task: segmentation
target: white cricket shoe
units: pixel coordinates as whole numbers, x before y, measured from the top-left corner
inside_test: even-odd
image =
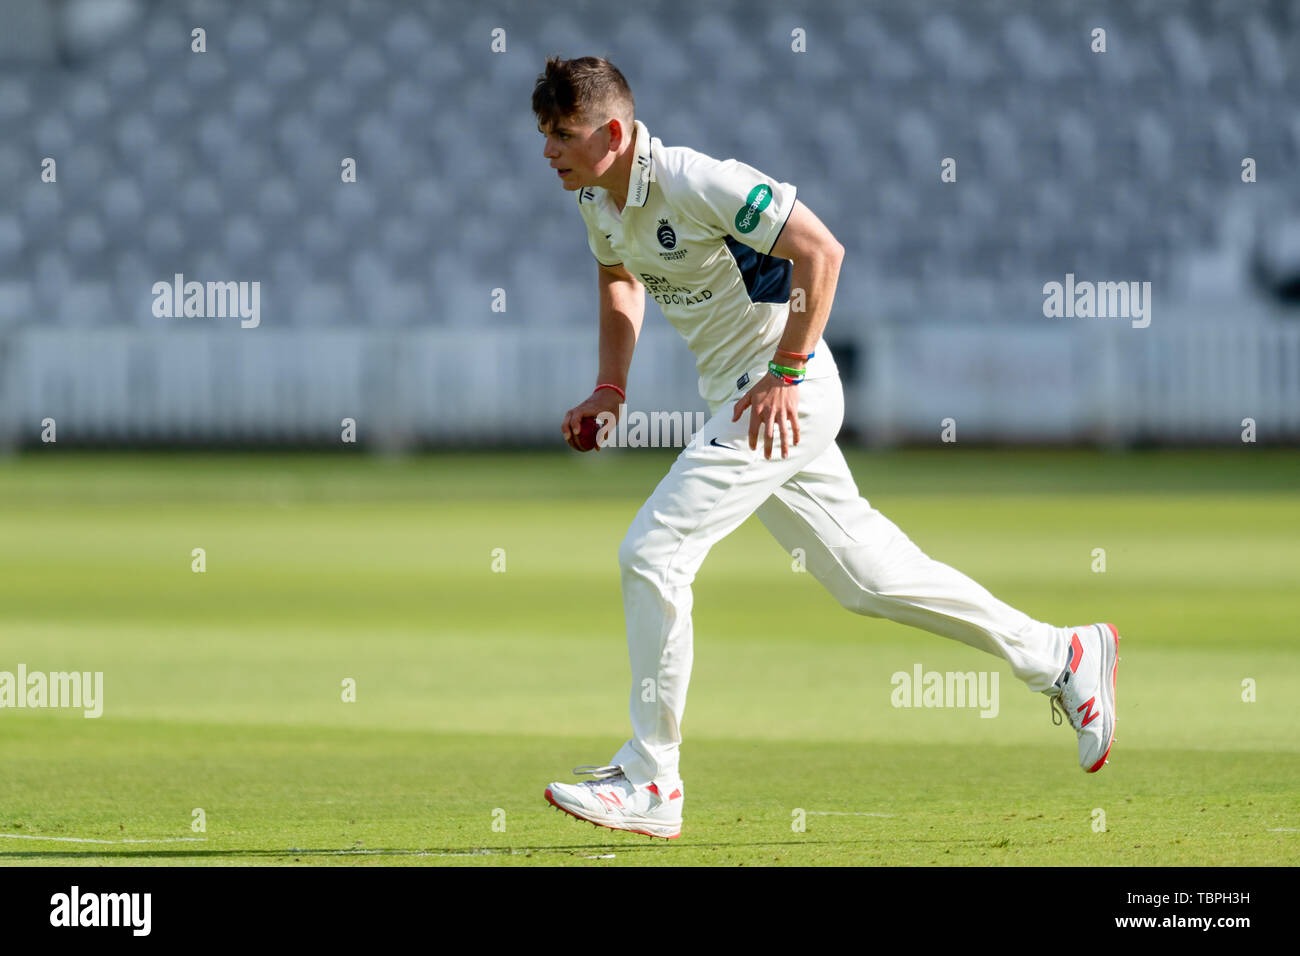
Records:
[[[576,784],[553,783],[544,791],[547,801],[565,813],[598,826],[668,839],[680,837],[682,820],[683,790],[680,778],[662,788],[654,783],[638,787],[629,781],[618,766],[583,766],[574,769],[574,775],[590,774],[596,778]]]
[[[1043,693],[1050,695],[1053,722],[1059,726],[1058,705],[1077,733],[1079,762],[1084,771],[1093,773],[1105,766],[1114,738],[1119,634],[1114,626],[1106,622],[1072,629],[1070,652],[1065,669],[1055,685]]]

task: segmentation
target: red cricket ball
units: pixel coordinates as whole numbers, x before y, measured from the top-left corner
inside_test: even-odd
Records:
[[[577,439],[577,446],[584,451],[595,449],[597,445],[597,438],[600,428],[599,422],[594,418],[584,418],[581,423]]]

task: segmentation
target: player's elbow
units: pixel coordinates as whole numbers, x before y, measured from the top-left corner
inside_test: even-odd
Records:
[[[800,258],[824,264],[837,268],[842,263],[845,253],[845,249],[829,231],[824,231],[819,235],[807,237],[800,255],[796,255],[796,259]]]
[[[845,257],[845,248],[834,237],[827,234],[814,247],[811,251],[810,258],[820,264],[822,269],[838,273]]]
[[[824,254],[829,261],[838,269],[842,264],[845,257],[846,251],[842,244],[830,236],[824,248]]]
[[[785,257],[797,264],[801,263],[820,271],[830,270],[838,272],[843,261],[845,253],[844,247],[832,238],[808,243],[801,249],[793,250]]]

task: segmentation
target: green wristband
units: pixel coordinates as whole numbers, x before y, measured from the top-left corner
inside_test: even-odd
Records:
[[[796,369],[780,365],[773,361],[769,363],[769,369],[793,378],[801,378],[806,374],[806,369]]]

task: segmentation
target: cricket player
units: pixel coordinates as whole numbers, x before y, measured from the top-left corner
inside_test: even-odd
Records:
[[[845,249],[796,195],[796,188],[732,158],[723,162],[684,146],[664,147],[635,116],[633,96],[622,73],[604,58],[548,59],[531,95],[544,153],[563,188],[574,194],[597,267],[599,294],[599,361],[594,391],[562,418],[561,433],[579,451],[582,420],[620,412],[648,291],[696,356],[700,390],[712,413],[634,518],[618,552],[633,687],[630,696],[631,738],[603,765],[577,767],[583,783],[551,783],[544,795],[557,809],[600,826],[671,839],[680,835],[685,792],[679,769],[680,730],[693,656],[692,583],[710,548],[754,514],[786,550],[804,549],[808,570],[849,610],[918,627],[997,655],[1033,690],[1050,695],[1054,722],[1060,707],[1077,733],[1079,764],[1091,773],[1105,764],[1114,734],[1118,632],[1108,623],[1062,629],[1036,620],[1000,601],[967,576],[930,558],[860,495],[835,440],[843,419],[843,393],[835,362],[823,338]],[[792,290],[801,290],[802,309],[791,307]]]

